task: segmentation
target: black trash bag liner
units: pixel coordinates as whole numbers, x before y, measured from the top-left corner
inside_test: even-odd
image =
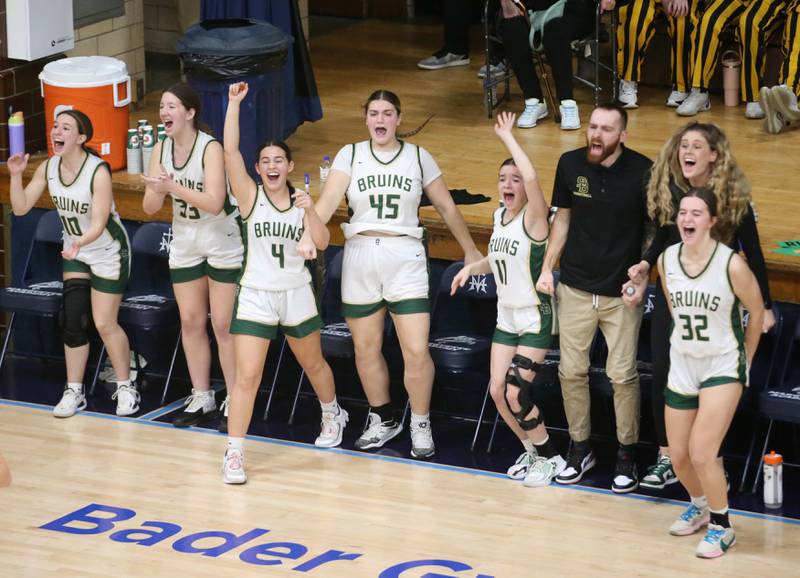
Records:
[[[200,80],[216,80],[258,76],[282,68],[286,61],[293,38],[268,22],[254,19],[218,19],[204,21],[190,27],[185,34],[176,44],[176,48],[180,55],[185,71],[190,77]]]

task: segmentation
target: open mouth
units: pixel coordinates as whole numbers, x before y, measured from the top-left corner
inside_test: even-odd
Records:
[[[685,241],[689,241],[695,238],[696,231],[695,227],[691,225],[686,225],[682,227],[682,236]]]
[[[593,155],[601,155],[603,151],[603,146],[601,142],[594,142],[594,141],[590,143],[590,153]]]
[[[515,198],[515,194],[512,192],[503,192],[502,197],[504,205],[508,206],[513,203],[513,202]]]
[[[696,166],[697,162],[694,158],[684,157],[683,160],[683,164],[684,168],[691,170],[692,169]]]
[[[387,129],[384,127],[376,127],[375,130],[375,134],[378,136],[385,136],[387,133]]]
[[[165,129],[165,130],[169,130],[171,129],[173,125],[173,121],[164,119],[162,119]]]
[[[273,184],[277,183],[279,181],[280,177],[280,173],[276,171],[270,171],[266,173],[268,183]]]
[[[54,139],[52,140],[53,148],[54,152],[57,154],[63,151],[64,145],[64,141],[62,140]]]

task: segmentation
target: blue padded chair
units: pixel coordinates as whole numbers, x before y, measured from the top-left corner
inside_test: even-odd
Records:
[[[429,340],[429,348],[436,370],[451,374],[462,374],[467,372],[476,371],[487,374],[492,335],[496,321],[496,284],[493,274],[472,276],[464,286],[459,288],[453,296],[449,295],[454,277],[464,266],[463,261],[457,261],[448,266],[442,275],[435,298],[431,326],[431,336]],[[472,444],[474,448],[487,404],[489,392],[487,375],[487,382],[486,392],[477,422]]]
[[[342,249],[326,264],[325,280],[321,302],[321,316],[324,324],[320,332],[321,344],[323,355],[327,358],[352,359],[356,356],[351,332],[341,312],[341,284],[344,250]],[[305,376],[305,372],[301,367],[301,371],[296,388],[288,423],[293,424],[296,410]],[[384,335],[384,343],[393,336],[393,326],[390,315],[385,316]],[[273,385],[263,419],[265,419],[271,401],[275,383]],[[405,419],[409,406],[407,402],[401,419]],[[279,365],[286,345],[285,339],[279,359]],[[367,413],[365,427],[369,418]]]
[[[0,310],[11,314],[8,323],[0,359],[0,369],[3,364],[13,329],[15,318],[18,313],[54,318],[60,314],[62,299],[62,274],[60,255],[62,247],[62,225],[56,210],[51,210],[41,216],[36,226],[31,244],[25,262],[21,287],[8,287],[0,290]],[[35,250],[45,250],[52,261],[58,263],[59,267],[48,267],[42,271],[36,270],[32,263]]]
[[[753,443],[756,438],[760,419],[769,420],[761,452],[763,456],[769,445],[774,421],[796,424],[800,424],[800,366],[797,361],[800,357],[800,313],[796,312],[789,323],[784,323],[783,337],[776,335],[775,340],[778,344],[773,353],[772,366],[772,374],[767,374],[767,379],[763,380],[758,402],[757,424],[754,430]],[[757,465],[752,491],[756,490],[762,470]],[[752,453],[753,442],[751,443],[751,450],[748,455],[748,466]],[[751,368],[751,378],[755,370]],[[786,315],[788,322],[790,316]],[[752,366],[756,365],[756,359]]]
[[[151,333],[155,339],[159,333],[177,327],[177,338],[171,346],[171,357],[169,367],[166,374],[161,403],[165,402],[167,391],[170,384],[176,358],[181,342],[180,315],[170,282],[168,262],[169,250],[172,233],[170,224],[161,222],[148,222],[139,227],[131,241],[131,273],[128,290],[121,303],[119,313],[119,323],[126,329],[133,352],[137,350],[134,337],[136,330]],[[139,355],[134,356],[138,371],[141,376],[141,369],[138,365]]]

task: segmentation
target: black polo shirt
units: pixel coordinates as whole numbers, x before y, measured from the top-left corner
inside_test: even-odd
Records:
[[[642,154],[625,148],[611,167],[589,164],[586,155],[588,149],[584,147],[563,154],[558,162],[552,198],[553,206],[570,209],[571,215],[566,242],[560,261],[560,280],[574,288],[603,296],[620,296],[621,287],[628,280],[627,269],[641,260],[643,236],[647,219],[646,198],[647,183],[652,162]]]

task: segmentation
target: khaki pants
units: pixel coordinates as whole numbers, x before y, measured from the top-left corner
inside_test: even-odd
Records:
[[[618,442],[626,445],[638,442],[639,433],[640,403],[639,377],[636,364],[638,337],[642,316],[642,307],[633,308],[625,306],[621,298],[594,295],[560,283],[557,288],[558,306],[558,321],[560,329],[560,354],[559,374],[570,435],[573,441],[580,442],[587,440],[591,434],[589,381],[588,376],[590,348],[598,326],[604,335],[608,348],[606,372],[613,386]]]

